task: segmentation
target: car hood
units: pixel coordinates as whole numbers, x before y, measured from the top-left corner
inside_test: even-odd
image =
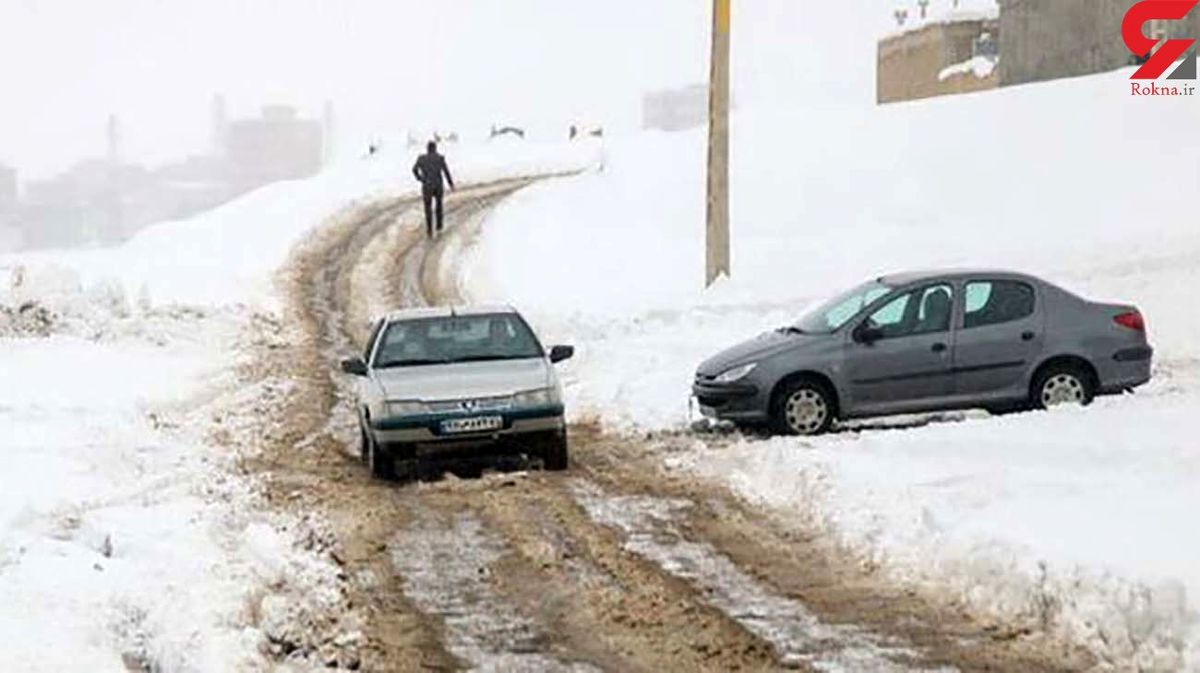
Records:
[[[542,358],[531,359],[464,363],[376,370],[374,374],[388,400],[397,401],[419,400],[428,401],[491,397],[544,388],[554,384],[554,379],[548,363]]]
[[[716,376],[734,367],[767,358],[781,352],[794,349],[827,338],[820,335],[807,335],[790,333],[782,331],[771,331],[763,334],[722,351],[702,363],[699,367],[697,373],[702,376]]]

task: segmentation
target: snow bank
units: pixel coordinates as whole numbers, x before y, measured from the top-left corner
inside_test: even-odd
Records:
[[[265,586],[310,606],[337,601],[334,563],[301,549],[293,522],[277,521],[261,511],[245,481],[231,479],[227,464],[234,459],[205,446],[202,435],[219,409],[204,400],[228,385],[231,342],[240,327],[241,316],[195,314],[140,319],[141,334],[100,343],[71,336],[0,341],[0,452],[5,464],[0,476],[0,646],[7,669],[27,671],[256,670],[264,668],[265,627],[256,616]]]
[[[978,610],[1078,639],[1108,662],[1154,670],[1200,669],[1200,558],[1191,513],[1200,510],[1192,469],[1200,456],[1189,422],[1200,400],[1200,316],[1190,308],[1200,276],[1200,234],[1189,195],[1200,182],[1200,138],[1194,132],[1199,104],[1190,100],[1148,103],[1127,96],[1127,72],[881,108],[786,105],[745,107],[733,120],[733,278],[703,292],[704,133],[649,134],[610,146],[605,169],[529,189],[493,214],[463,276],[480,300],[512,300],[554,341],[577,343],[580,355],[565,368],[571,413],[621,428],[681,427],[689,421],[687,395],[696,363],[723,347],[795,319],[809,303],[869,277],[910,268],[965,266],[1007,267],[1033,272],[1091,297],[1136,303],[1146,312],[1158,357],[1155,383],[1132,398],[1109,399],[1084,412],[933,423],[901,432],[877,430],[807,441],[749,442],[725,453],[699,451],[690,465],[758,500],[827,526],[836,539],[902,580],[951,591]],[[1086,103],[1088,114],[1063,114]]]
[[[699,450],[680,464],[712,478],[725,480],[748,500],[780,508],[790,516],[825,529],[871,567],[878,567],[897,580],[968,605],[1013,627],[1064,635],[1089,647],[1110,665],[1157,671],[1196,670],[1200,656],[1195,597],[1200,595],[1200,549],[1191,515],[1200,505],[1194,485],[1200,469],[1192,421],[1200,400],[1194,376],[1185,395],[1163,386],[1129,398],[1103,399],[1094,408],[996,418],[982,414],[946,415],[920,428],[887,430],[889,423],[867,423],[858,431],[806,442],[781,439],[740,443],[726,451]]]

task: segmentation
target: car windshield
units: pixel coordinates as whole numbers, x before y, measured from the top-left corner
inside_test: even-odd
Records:
[[[487,314],[417,319],[394,322],[387,327],[375,357],[375,369],[455,363],[540,358],[545,354],[533,333],[521,318],[513,314]]]
[[[867,306],[889,293],[893,289],[879,281],[872,281],[835,297],[809,311],[796,323],[787,329],[808,334],[829,334],[839,329],[857,315]]]

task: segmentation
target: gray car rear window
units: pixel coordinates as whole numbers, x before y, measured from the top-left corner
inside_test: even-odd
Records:
[[[964,318],[964,329],[971,329],[1021,320],[1032,315],[1036,308],[1036,298],[1034,289],[1028,283],[1008,280],[970,281],[966,287],[966,302]]]

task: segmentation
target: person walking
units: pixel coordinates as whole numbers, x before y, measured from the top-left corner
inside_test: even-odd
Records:
[[[444,190],[443,175],[451,190],[455,189],[454,182],[444,157],[437,152],[437,143],[432,141],[427,144],[427,152],[417,159],[412,169],[414,177],[421,183],[428,238],[434,238],[434,219],[436,214],[436,230],[439,234],[443,228],[443,204]]]

